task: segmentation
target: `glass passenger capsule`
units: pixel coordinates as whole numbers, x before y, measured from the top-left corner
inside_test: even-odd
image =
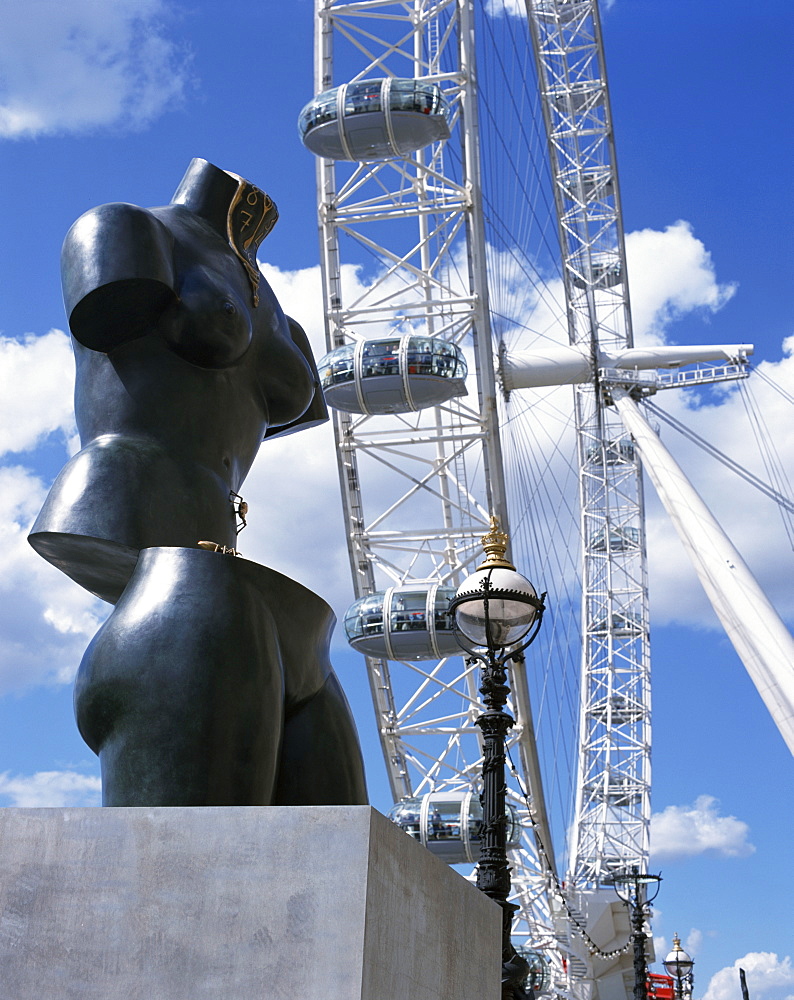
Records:
[[[640,543],[640,533],[638,528],[628,526],[624,527],[610,527],[608,535],[609,547],[612,552],[632,550],[638,548]],[[592,536],[591,546],[594,551],[607,551],[607,535],[604,529]]]
[[[535,15],[543,22],[552,23],[558,21],[563,24],[568,23],[578,17],[586,17],[590,12],[590,5],[588,0],[556,0],[538,0],[534,6]]]
[[[642,631],[642,622],[641,617],[637,612],[627,611],[623,613],[612,613],[612,630],[614,635],[639,635]],[[593,623],[592,631],[597,632],[605,632],[609,629],[610,623],[608,618],[605,617]]]
[[[303,108],[299,115],[298,128],[303,144],[316,155],[337,160],[367,161],[406,156],[430,143],[449,138],[450,107],[438,84],[412,79],[388,78],[355,81],[319,94]]]
[[[586,273],[590,272],[592,285],[598,289],[605,289],[613,287],[621,283],[623,279],[621,262],[618,253],[593,253],[589,265],[584,261],[580,268]],[[587,283],[575,266],[571,271],[574,285],[580,288],[587,288]]]
[[[623,695],[615,694],[600,700],[594,703],[591,711],[594,718],[605,725],[621,725],[635,723],[641,719],[644,712],[642,706]]]
[[[613,777],[611,781],[606,784],[601,780],[585,784],[583,790],[589,801],[606,803],[609,807],[618,808],[630,808],[639,804],[641,797],[641,791],[639,786],[626,777]]]
[[[611,170],[607,167],[585,169],[578,173],[573,171],[561,173],[558,179],[567,197],[573,200],[586,201],[592,199],[606,199],[614,194],[614,184]]]
[[[603,104],[604,98],[604,91],[603,84],[597,80],[585,80],[568,85],[565,89],[549,92],[558,111],[563,115],[589,113]]]
[[[349,607],[345,615],[344,627],[348,641],[353,648],[367,655],[395,660],[421,660],[463,655],[452,629],[454,616],[449,612],[449,604],[456,590],[433,583],[420,588],[415,587],[392,588],[360,598]]]
[[[463,792],[432,792],[420,798],[408,798],[396,803],[388,815],[389,819],[420,842],[441,860],[449,864],[476,863],[479,857],[483,822],[482,809],[477,792],[470,790]],[[515,849],[520,844],[520,826],[515,809],[508,803],[506,807],[506,832],[508,849]]]
[[[629,438],[620,438],[606,441],[603,448],[599,445],[595,445],[588,450],[587,455],[589,461],[596,465],[601,465],[605,457],[607,465],[616,465],[622,462],[633,462],[635,457],[635,450],[633,441]]]
[[[523,984],[525,990],[531,988],[534,995],[538,996],[549,992],[551,984],[551,964],[549,958],[541,952],[522,945],[516,945],[514,950],[526,960],[529,966],[529,972]]]
[[[349,412],[373,414],[402,413],[440,404],[454,397],[465,395],[467,368],[463,355],[457,346],[443,339],[406,334],[401,337],[359,341],[336,348],[320,360],[318,368],[326,402],[329,406]]]

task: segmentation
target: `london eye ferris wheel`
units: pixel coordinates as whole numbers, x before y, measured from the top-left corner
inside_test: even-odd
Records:
[[[327,352],[319,369],[334,422],[345,526],[356,598],[344,624],[350,644],[364,655],[395,810],[392,817],[441,858],[456,865],[477,861],[481,751],[474,720],[479,712],[476,667],[461,660],[447,608],[456,587],[476,566],[492,513],[511,534],[513,563],[549,595],[547,622],[527,662],[512,663],[509,805],[517,946],[532,954],[536,988],[573,996],[632,978],[621,905],[605,887],[613,874],[648,865],[650,813],[650,659],[641,458],[658,465],[635,400],[666,387],[745,377],[748,345],[645,351],[633,343],[612,126],[596,0],[493,0],[483,5],[467,0],[315,0],[315,94],[299,118],[303,142],[315,153]],[[772,624],[769,643],[784,642]]]

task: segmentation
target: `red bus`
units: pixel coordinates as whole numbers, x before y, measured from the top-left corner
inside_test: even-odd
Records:
[[[674,981],[673,977],[666,975],[649,973],[647,977],[647,992],[648,1000],[675,1000],[675,994]]]

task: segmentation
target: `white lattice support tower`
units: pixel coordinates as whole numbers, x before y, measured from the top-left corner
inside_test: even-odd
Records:
[[[493,511],[508,526],[498,431],[479,176],[476,76],[471,0],[355,1],[316,0],[316,93],[353,80],[409,76],[441,85],[453,111],[452,138],[406,158],[364,163],[318,160],[318,196],[325,321],[329,350],[358,340],[410,331],[444,338],[460,347],[477,370],[477,393],[433,408],[391,416],[334,414],[343,507],[356,597],[413,582],[456,584],[481,559],[480,541]],[[480,713],[477,672],[457,658],[408,663],[367,658],[367,667],[390,784],[395,798],[477,786],[482,762],[474,719]],[[514,886],[522,911],[521,934],[535,946],[553,947],[547,896],[548,870],[539,860],[524,801],[517,785],[508,794],[525,820],[526,834],[514,862]],[[510,737],[529,779],[534,824],[551,850],[523,667],[513,674],[515,728]],[[374,262],[369,273],[353,272],[367,257]]]
[[[570,342],[590,354],[594,381],[574,388],[579,452],[583,558],[583,645],[579,769],[569,881],[581,888],[598,886],[610,872],[647,865],[650,811],[650,675],[643,500],[640,467],[616,415],[603,408],[597,374],[600,351],[615,352],[633,346],[613,137],[597,0],[527,0],[546,125],[564,271]]]

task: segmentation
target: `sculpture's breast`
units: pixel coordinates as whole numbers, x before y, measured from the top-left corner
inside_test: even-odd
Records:
[[[82,450],[61,471],[33,528],[30,542],[41,554],[90,591],[114,602],[129,578],[141,549],[161,546],[190,547],[205,539],[233,548],[237,539],[232,494],[238,493],[268,428],[289,423],[302,415],[314,395],[314,372],[293,337],[287,320],[265,279],[257,286],[229,243],[203,218],[179,204],[151,210],[116,202],[85,213],[68,234],[63,253],[64,290],[76,357],[75,409]]]

